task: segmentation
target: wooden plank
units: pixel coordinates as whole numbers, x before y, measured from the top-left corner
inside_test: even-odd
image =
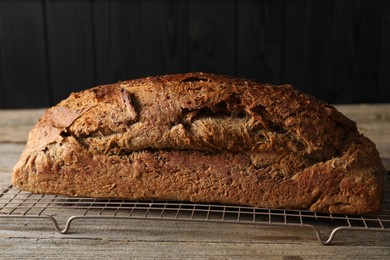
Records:
[[[161,1],[157,0],[143,1],[43,1],[34,0],[30,1],[0,1],[0,107],[45,107],[66,97],[72,91],[77,91],[91,86],[155,74],[173,73],[197,70],[248,77],[273,83],[292,83],[303,91],[333,103],[370,102],[388,102],[390,98],[389,80],[387,76],[389,56],[389,19],[387,14],[390,7],[387,1],[350,0],[342,1],[250,1]]]
[[[40,1],[35,0],[33,1],[0,1],[0,96],[0,108],[19,108],[48,106],[50,102],[49,84],[47,80],[47,68],[44,32],[43,15],[42,7]]]
[[[283,36],[284,32],[283,27],[284,5],[283,1],[241,1],[237,6],[237,15],[236,60],[236,74],[241,77],[245,77],[257,80],[261,82],[268,82],[274,84],[281,84],[283,55],[282,57],[283,45]]]
[[[30,131],[34,124],[38,122],[39,118],[41,118],[45,110],[46,109],[28,109],[24,110],[18,109],[11,109],[7,110],[0,110],[0,143],[25,143],[27,139],[29,131]]]
[[[332,10],[332,5],[330,1],[286,1],[285,6],[284,31],[283,67],[282,82],[292,84],[297,88],[306,93],[328,102],[333,102],[334,93],[334,89],[329,83],[331,61],[329,59],[329,39],[332,28],[331,18]]]
[[[357,29],[358,33],[358,42],[356,43],[357,47],[356,65],[356,80],[353,89],[355,93],[355,102],[369,102],[367,103],[375,102],[380,95],[380,91],[378,88],[378,61],[380,57],[381,28],[382,16],[382,1],[375,1],[363,0],[359,11],[360,15],[355,15],[355,24],[359,24]]]
[[[144,76],[183,72],[187,70],[187,2],[144,1],[140,2],[131,1],[125,2],[114,1],[110,2],[94,2],[95,18],[95,28],[97,55],[98,84],[117,82],[119,80],[125,80]]]
[[[356,56],[356,52],[354,42],[353,13],[353,9],[351,6],[351,1],[334,1],[333,5],[332,22],[332,30],[330,46],[331,50],[330,57],[332,66],[331,71],[331,84],[335,86],[338,90],[337,97],[334,101],[336,103],[346,103],[353,102],[355,94],[351,93],[352,88],[347,86],[354,85],[353,80],[354,74],[352,70],[354,57]]]
[[[322,246],[317,240],[313,229],[306,227],[297,227],[233,224],[229,223],[193,222],[156,220],[96,219],[77,219],[71,223],[70,233],[63,235],[56,233],[51,222],[47,220],[27,219],[0,219],[0,244],[8,247],[0,247],[10,249],[2,255],[15,255],[23,253],[34,254],[32,245],[47,250],[45,256],[50,258],[58,250],[71,248],[72,256],[83,256],[87,255],[86,251],[92,250],[94,253],[89,252],[88,256],[93,259],[98,255],[104,257],[108,254],[114,259],[123,255],[138,257],[181,257],[185,256],[200,257],[258,257],[263,255],[279,257],[294,255],[312,259],[316,257],[325,258],[338,255],[337,259],[348,258],[352,255],[356,254],[370,260],[373,256],[383,257],[390,252],[390,233],[347,231],[337,233],[332,246]],[[332,232],[325,220],[320,227],[323,236],[326,237]],[[59,211],[54,217],[58,220],[60,226],[64,227],[67,217],[63,218]],[[73,211],[69,210],[70,216],[71,216]]]
[[[20,156],[27,140],[29,131],[31,130],[33,126],[44,113],[45,109],[32,109],[22,110],[19,109],[15,110],[0,110],[0,191],[2,191],[11,184],[11,179],[12,169]]]
[[[188,27],[189,39],[188,39],[190,63],[188,68],[192,71],[212,72],[212,73],[233,75],[235,71],[235,39],[236,35],[235,20],[235,5],[233,1],[220,1],[212,0],[207,2],[199,1],[189,1],[189,13],[188,17],[189,21]]]
[[[14,166],[19,158],[25,146],[24,144],[8,144],[0,143],[0,192],[4,190],[6,188],[11,184],[12,170]]]
[[[329,102],[335,103],[366,102],[377,102],[383,92],[378,85],[377,78],[378,68],[381,20],[381,2],[379,1],[374,4],[368,1],[308,1],[287,1],[286,6],[284,47],[283,81],[294,84],[298,88],[307,93]]]
[[[340,92],[337,98],[332,102],[345,103],[377,102],[381,100],[380,95],[381,90],[378,89],[378,66],[380,43],[381,1],[372,1],[334,1],[333,25],[331,49],[332,47],[332,83]]]
[[[97,78],[98,84],[107,84],[119,81],[142,76],[143,70],[140,64],[142,58],[141,23],[139,13],[141,4],[137,1],[128,1],[124,2],[114,1],[96,1],[93,3],[94,17],[94,25],[96,45],[96,58]]]
[[[390,61],[390,14],[390,1],[383,1],[382,13],[381,18],[382,16],[381,29],[381,37],[379,53],[380,53],[378,68],[378,91],[375,98],[375,102],[390,102],[390,79],[389,75]]]
[[[91,3],[87,1],[80,1],[45,1],[45,15],[47,23],[47,32],[50,67],[50,75],[52,90],[53,100],[54,104],[69,96],[70,92],[82,90],[96,85],[96,75],[94,57],[94,43],[93,28],[91,10]]]
[[[155,0],[153,1],[143,1],[141,12],[142,29],[143,55],[143,69],[152,75],[161,74],[169,74],[183,72],[187,72],[188,60],[188,50],[187,43],[188,33],[187,22],[188,16],[187,3],[184,1],[176,1],[172,2]],[[156,42],[158,47],[156,49]]]
[[[312,80],[314,72],[313,69],[315,68],[311,62],[312,55],[312,50],[315,46],[311,36],[315,29],[315,13],[314,8],[315,2],[313,1],[308,2],[304,1],[286,1],[285,4],[284,33],[283,66],[283,76],[282,81],[293,85],[300,90],[306,93],[319,97],[313,88],[309,87],[314,85]]]
[[[138,220],[102,221],[94,220],[84,221],[80,220],[74,222],[74,228],[72,234],[62,235],[52,232],[53,228],[50,222],[37,220],[0,220],[2,230],[0,234],[0,250],[4,258],[14,258],[22,255],[29,258],[40,257],[43,250],[47,258],[64,257],[63,252],[67,252],[67,256],[75,258],[86,257],[96,259],[109,257],[113,259],[126,257],[143,258],[167,258],[172,259],[181,258],[234,258],[257,259],[266,256],[272,259],[349,259],[353,256],[358,256],[362,259],[380,258],[385,259],[390,253],[389,233],[361,232],[342,232],[337,235],[334,246],[323,246],[318,243],[311,228],[269,227],[258,225],[248,225],[165,221]]]
[[[312,46],[310,55],[311,57],[309,66],[312,67],[309,73],[305,75],[311,77],[309,86],[310,92],[326,102],[334,103],[338,96],[338,89],[331,83],[331,69],[332,67],[330,42],[333,26],[331,16],[333,11],[332,1],[314,1],[314,5],[312,9],[312,12],[314,27],[310,34]],[[301,77],[305,77],[304,73]]]

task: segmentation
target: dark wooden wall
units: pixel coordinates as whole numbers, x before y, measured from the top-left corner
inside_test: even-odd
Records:
[[[0,1],[0,108],[47,107],[66,97],[72,92],[103,84],[150,75],[196,71],[200,71],[239,76],[277,84],[290,83],[305,92],[331,103],[390,102],[390,1],[374,0],[274,0],[252,1],[248,0],[202,1],[108,1],[51,1],[47,0],[11,1]]]

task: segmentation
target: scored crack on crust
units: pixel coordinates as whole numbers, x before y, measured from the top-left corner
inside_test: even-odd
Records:
[[[30,133],[27,145],[13,171],[13,186],[32,192],[107,198],[185,200],[197,202],[214,202],[262,207],[305,209],[322,212],[353,214],[371,213],[380,210],[383,196],[383,167],[375,146],[370,140],[358,133],[355,123],[347,118],[330,105],[303,94],[289,85],[278,86],[258,83],[251,80],[201,73],[188,73],[144,78],[100,86],[76,93],[48,110]]]

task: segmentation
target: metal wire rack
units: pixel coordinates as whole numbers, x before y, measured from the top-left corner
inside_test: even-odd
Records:
[[[325,245],[330,244],[338,232],[342,230],[350,230],[390,232],[390,174],[385,174],[385,188],[386,192],[383,205],[383,210],[379,214],[367,216],[347,215],[340,215],[317,213],[304,210],[286,210],[226,205],[198,203],[162,201],[149,201],[107,200],[79,197],[67,197],[63,196],[34,194],[18,190],[10,186],[0,194],[0,218],[36,218],[41,218],[51,220],[56,230],[62,234],[68,233],[72,222],[78,219],[137,219],[187,221],[231,223],[301,227],[312,228],[319,242]],[[332,228],[330,234],[324,238],[322,230],[324,226]],[[58,219],[65,219],[65,226],[61,229]]]

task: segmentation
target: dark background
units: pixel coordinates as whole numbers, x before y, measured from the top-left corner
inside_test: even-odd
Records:
[[[252,78],[259,81],[277,84],[290,83],[305,92],[331,103],[367,103],[390,102],[390,1],[357,0],[309,1],[298,0],[242,1],[235,0],[217,1],[47,1],[0,1],[0,108],[48,107],[66,97],[73,91],[77,91],[97,85],[151,75],[198,71]]]

